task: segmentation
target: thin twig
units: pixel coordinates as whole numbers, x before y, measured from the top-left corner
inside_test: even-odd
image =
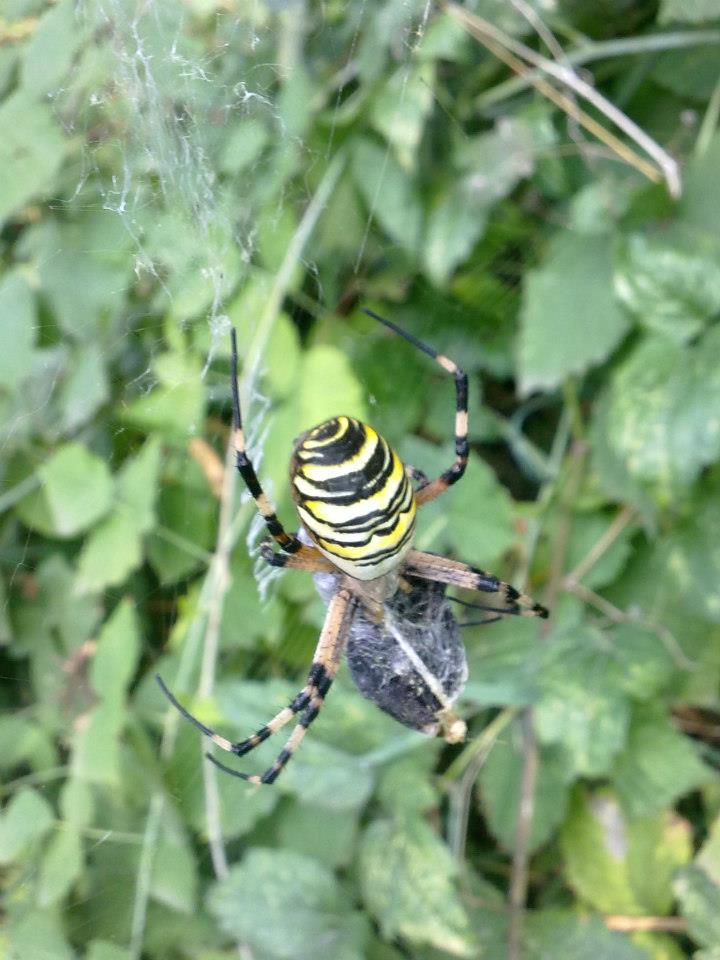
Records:
[[[455,857],[460,863],[464,860],[467,835],[470,801],[475,782],[490,752],[501,734],[517,716],[519,712],[519,708],[507,708],[498,713],[495,717],[449,767],[443,776],[441,782],[448,790],[450,798],[450,808],[448,820],[448,846]]]
[[[626,504],[618,513],[615,518],[602,535],[591,548],[586,555],[565,578],[563,585],[564,589],[569,589],[572,584],[579,583],[601,558],[615,541],[633,517],[634,509]]]
[[[670,195],[676,199],[681,194],[681,183],[677,162],[658,144],[624,113],[611,103],[593,87],[581,78],[569,67],[558,64],[507,34],[486,20],[451,3],[445,5],[446,11],[477,39],[518,74],[528,75],[527,62],[564,84],[590,102],[651,157],[656,166],[648,163],[592,117],[580,109],[569,96],[560,92],[540,76],[528,77],[529,82],[545,96],[557,105],[652,181],[665,180]]]
[[[657,916],[634,916],[610,915],[603,918],[605,925],[611,930],[626,932],[644,932],[651,931],[658,932],[685,933],[687,929],[687,922],[684,917],[674,916],[663,917]]]
[[[720,30],[698,30],[623,38],[586,44],[577,49],[565,52],[565,60],[571,67],[578,67],[599,60],[658,52],[720,43]],[[521,93],[532,85],[532,79],[540,75],[542,71],[533,69],[521,76],[516,76],[502,82],[480,94],[475,102],[481,110]]]

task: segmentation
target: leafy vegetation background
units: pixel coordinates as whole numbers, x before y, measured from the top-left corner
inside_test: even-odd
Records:
[[[222,960],[518,958],[635,960],[720,957],[720,698],[720,136],[720,25],[716,0],[562,0],[552,7],[483,0],[472,8],[513,38],[577,70],[681,162],[683,193],[674,200],[500,62],[452,17],[410,0],[274,4],[215,1],[5,0],[0,23],[0,430],[2,434],[0,812],[4,954],[18,960]],[[385,433],[408,461],[431,473],[451,460],[452,384],[431,363],[356,311],[357,303],[373,306],[461,362],[470,374],[472,459],[466,480],[423,513],[418,544],[494,570],[553,606],[549,630],[518,621],[465,629],[471,675],[460,707],[471,728],[467,744],[451,748],[403,729],[358,695],[344,671],[302,750],[273,789],[257,789],[218,774],[201,759],[208,744],[163,701],[153,679],[156,672],[206,721],[239,738],[266,720],[301,684],[324,613],[308,576],[288,574],[258,589],[253,510],[225,462],[229,407],[229,324],[241,338],[243,393],[253,451],[286,522],[293,524],[285,473],[293,436],[338,411],[363,416]],[[270,743],[243,769],[261,770],[281,745]]]

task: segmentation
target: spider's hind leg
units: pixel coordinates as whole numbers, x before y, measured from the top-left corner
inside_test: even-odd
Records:
[[[232,775],[254,783],[273,783],[300,744],[307,729],[319,713],[337,672],[343,648],[356,603],[354,596],[347,588],[340,588],[331,601],[315,652],[306,685],[287,706],[280,711],[266,724],[245,740],[234,742],[218,734],[197,719],[179,703],[158,675],[156,679],[166,697],[180,713],[221,749],[239,756],[249,753],[292,720],[300,712],[300,718],[285,746],[273,764],[261,776],[249,775],[228,767],[208,755],[213,763]]]

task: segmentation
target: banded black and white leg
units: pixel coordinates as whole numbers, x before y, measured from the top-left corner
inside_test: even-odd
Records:
[[[357,602],[350,590],[341,587],[331,600],[305,686],[287,706],[280,711],[266,724],[245,740],[234,742],[222,736],[192,715],[174,696],[160,677],[155,677],[164,694],[180,713],[221,749],[238,756],[245,756],[300,714],[299,720],[290,737],[274,762],[262,775],[249,775],[225,765],[207,753],[208,759],[227,773],[253,783],[273,783],[298,748],[308,728],[318,715],[337,672],[353,614]]]
[[[513,586],[484,571],[467,564],[434,554],[415,550],[411,550],[406,557],[402,572],[407,575],[456,586],[488,595],[489,602],[481,606],[490,613],[528,617],[548,618],[548,610],[529,596],[520,592]]]
[[[466,469],[469,454],[468,433],[468,377],[452,360],[438,352],[391,321],[387,320],[371,310],[363,307],[363,312],[393,331],[437,362],[443,369],[452,374],[455,380],[456,398],[455,429],[455,450],[456,456],[452,466],[435,479],[421,486],[416,493],[416,501],[418,505],[428,502],[444,492],[462,477]]]
[[[271,536],[283,551],[290,554],[300,552],[303,546],[295,536],[286,532],[278,517],[274,507],[267,498],[246,451],[238,386],[238,356],[236,330],[231,328],[231,383],[233,407],[233,441],[236,458],[236,466],[253,498]]]

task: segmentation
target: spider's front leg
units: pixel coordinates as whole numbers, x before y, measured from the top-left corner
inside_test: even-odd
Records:
[[[490,595],[488,603],[478,605],[488,612],[506,615],[547,618],[549,614],[547,609],[527,595],[519,592],[511,585],[484,571],[464,563],[431,553],[411,550],[406,557],[403,573],[408,575],[476,591]]]
[[[291,554],[274,552],[272,540],[266,539],[260,545],[260,553],[263,559],[270,565],[277,568],[305,570],[314,573],[320,572],[339,573],[331,561],[324,557],[316,547],[301,542],[299,550]]]

